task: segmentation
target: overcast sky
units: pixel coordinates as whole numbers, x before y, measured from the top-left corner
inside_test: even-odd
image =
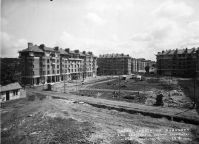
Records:
[[[38,45],[42,43],[50,47],[58,46],[64,48],[70,48],[73,50],[77,49],[91,51],[96,55],[108,53],[124,53],[136,58],[143,58],[155,60],[155,54],[159,51],[166,49],[172,49],[189,47],[199,47],[199,0],[52,0],[1,0],[1,57],[18,57],[18,51],[27,48],[27,42],[32,42]]]

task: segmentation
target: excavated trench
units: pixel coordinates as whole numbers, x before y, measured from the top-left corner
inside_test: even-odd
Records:
[[[177,116],[178,115],[173,116],[165,114],[149,112],[146,111],[136,110],[125,108],[114,106],[107,105],[101,104],[92,103],[88,102],[83,102],[85,103],[95,107],[100,108],[111,110],[115,110],[121,112],[125,112],[131,114],[139,114],[139,113],[145,116],[149,116],[153,118],[167,118],[169,120],[177,122],[183,122],[189,124],[199,125],[199,120],[195,119],[193,119]],[[52,97],[52,98],[57,99],[64,99],[69,100],[69,99],[61,97],[53,96]]]

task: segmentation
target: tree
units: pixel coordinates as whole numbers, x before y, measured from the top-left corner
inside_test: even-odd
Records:
[[[145,69],[146,73],[150,73],[149,72],[150,67],[148,66],[146,66]]]

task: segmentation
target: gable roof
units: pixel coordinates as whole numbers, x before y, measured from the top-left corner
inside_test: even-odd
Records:
[[[0,86],[0,92],[3,92],[12,90],[21,89],[22,88],[18,82],[14,82],[16,83],[12,83],[4,86]]]

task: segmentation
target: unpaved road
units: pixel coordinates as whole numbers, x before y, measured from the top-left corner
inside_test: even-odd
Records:
[[[36,91],[30,90],[27,92],[32,93],[44,94],[48,96],[59,97],[77,101],[81,101],[92,104],[100,105],[104,106],[103,105],[110,107],[114,107],[120,109],[134,110],[140,112],[155,114],[165,116],[165,117],[170,116],[176,117],[189,119],[192,120],[196,120],[196,123],[199,123],[198,121],[199,119],[199,115],[196,109],[180,109],[164,107],[159,107],[143,105],[144,104],[133,103],[122,101],[112,100],[97,98],[93,97],[81,96],[74,95],[69,93],[67,94],[60,93],[49,91]]]
[[[172,122],[163,118],[159,119],[141,115],[139,114],[132,114],[99,108],[94,107],[84,103],[79,103],[71,100],[55,99],[49,96],[45,96],[37,94],[29,93],[29,97],[25,99],[22,99],[3,104],[1,110],[1,139],[2,143],[16,143],[27,144],[31,143],[36,144],[51,143],[55,144],[62,143],[68,144],[83,143],[87,144],[91,143],[100,144],[100,143],[107,144],[142,144],[154,143],[161,144],[161,143],[168,144],[175,144],[179,143],[183,144],[190,143],[198,143],[199,133],[199,128],[194,125],[176,122]]]

